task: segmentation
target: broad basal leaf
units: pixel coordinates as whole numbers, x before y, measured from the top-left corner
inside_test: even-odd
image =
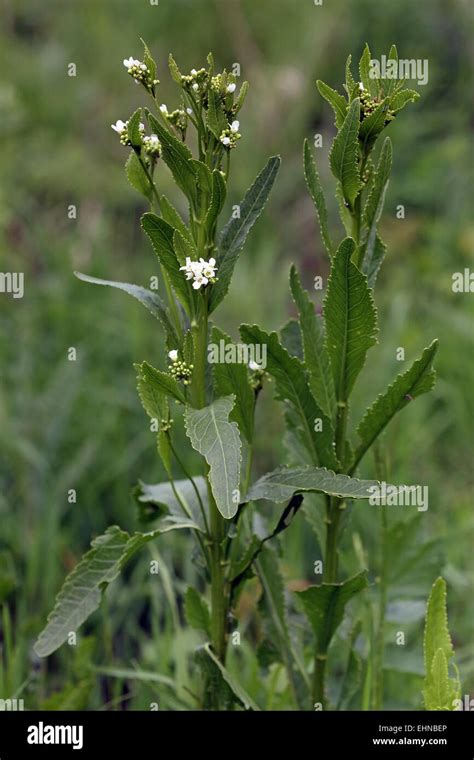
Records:
[[[278,155],[269,159],[267,164],[247,192],[240,204],[240,212],[239,217],[231,218],[219,236],[217,261],[218,269],[218,281],[212,288],[210,300],[210,311],[214,310],[223,299],[228,290],[236,262],[250,230],[262,212],[274,182],[280,165],[280,159]]]
[[[399,374],[395,380],[387,389],[384,394],[380,394],[372,405],[366,412],[359,425],[357,431],[360,437],[361,441],[355,453],[355,463],[358,463],[364,454],[388,424],[397,412],[404,408],[411,400],[429,391],[434,386],[436,374],[432,368],[432,364],[438,347],[438,341],[434,340],[423,352],[420,358],[414,362],[406,372]]]
[[[316,209],[323,241],[329,256],[332,256],[333,249],[329,231],[327,210],[323,191],[310,146],[309,141],[305,138],[304,147],[304,170],[306,182],[314,203]]]
[[[209,479],[213,495],[218,509],[226,519],[230,519],[236,514],[240,500],[239,484],[240,480],[241,450],[241,444],[238,426],[235,422],[229,422],[229,416],[234,406],[235,396],[226,396],[201,409],[193,409],[187,405],[185,413],[185,421],[186,431],[194,449],[204,456],[210,468]]]
[[[343,124],[335,138],[329,156],[331,169],[335,177],[339,180],[344,198],[352,207],[360,189],[360,178],[358,158],[359,154],[359,143],[358,139],[360,118],[360,101],[357,97],[351,104]]]
[[[143,287],[129,283],[105,280],[89,276],[77,271],[73,273],[78,279],[88,283],[112,287],[123,291],[131,295],[146,307],[151,313],[155,317],[161,322],[166,332],[168,345],[173,348],[179,345],[179,340],[173,325],[170,320],[168,309],[158,294]]]
[[[280,467],[265,475],[252,485],[244,500],[246,502],[259,499],[264,499],[276,502],[282,502],[288,500],[296,492],[303,492],[308,491],[319,492],[342,498],[369,499],[374,493],[373,489],[379,487],[380,483],[374,480],[361,480],[341,474],[337,474],[325,468],[303,467]]]
[[[333,447],[333,440],[330,420],[319,407],[310,391],[306,372],[300,360],[294,356],[290,356],[280,343],[276,333],[269,334],[262,330],[256,325],[242,325],[240,330],[243,341],[248,344],[266,346],[266,370],[275,380],[276,395],[278,399],[288,401],[297,415],[301,437],[312,458],[313,463],[336,468],[338,464]],[[320,428],[316,421],[321,423]]]
[[[367,572],[363,571],[344,582],[331,584],[324,583],[318,586],[314,586],[297,593],[302,602],[304,610],[312,627],[318,643],[319,652],[326,652],[333,637],[343,618],[346,606],[355,594],[368,587]]]
[[[235,404],[230,416],[231,420],[237,422],[240,431],[247,441],[251,442],[253,437],[254,421],[255,395],[250,384],[247,366],[244,362],[230,361],[220,361],[212,364],[215,389],[218,396],[228,396],[233,394],[235,398]],[[214,326],[211,333],[212,344],[220,349],[229,346],[235,351],[235,347],[229,336]]]
[[[334,384],[328,352],[325,343],[325,332],[323,319],[316,315],[314,307],[307,292],[302,288],[300,280],[295,268],[292,266],[290,273],[290,285],[292,294],[299,312],[300,327],[303,340],[304,356],[307,369],[309,373],[309,382],[311,391],[319,406],[330,420],[334,420],[335,402],[335,395]]]
[[[343,402],[347,401],[356,379],[365,362],[367,350],[376,343],[377,324],[375,307],[367,279],[350,260],[356,246],[351,238],[346,238],[341,244],[333,260],[327,293],[324,303],[324,315],[326,327],[327,345],[331,363],[337,400]]]

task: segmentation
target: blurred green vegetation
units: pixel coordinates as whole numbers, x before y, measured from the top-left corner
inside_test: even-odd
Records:
[[[420,521],[420,541],[438,540],[433,575],[414,565],[418,601],[426,597],[438,570],[448,580],[450,623],[465,693],[474,685],[472,612],[467,614],[473,583],[473,364],[472,294],[453,294],[452,273],[473,267],[472,176],[469,35],[473,9],[467,0],[326,0],[321,7],[308,0],[160,0],[157,6],[129,0],[1,1],[0,162],[0,270],[26,273],[23,300],[0,294],[0,602],[5,602],[1,634],[0,696],[24,695],[28,706],[115,707],[125,702],[140,710],[157,698],[171,708],[189,705],[189,696],[144,678],[92,678],[85,664],[91,660],[104,667],[134,667],[177,678],[198,635],[182,628],[179,596],[195,573],[187,542],[173,536],[152,550],[171,575],[152,580],[144,557],[109,592],[106,605],[85,630],[96,634],[83,640],[74,655],[63,651],[47,662],[35,662],[31,647],[64,577],[97,532],[112,522],[132,530],[137,521],[130,491],[139,478],[152,482],[165,478],[136,393],[132,362],[146,359],[158,367],[164,360],[158,324],[135,302],[122,294],[75,281],[72,271],[148,285],[158,266],[138,222],[145,207],[125,179],[122,167],[127,155],[109,125],[144,103],[144,94],[125,73],[122,58],[141,55],[140,36],[145,38],[159,64],[160,102],[175,105],[166,61],[171,50],[183,70],[201,66],[210,50],[221,68],[238,62],[251,87],[241,118],[242,139],[234,156],[229,205],[238,201],[270,153],[282,153],[283,167],[269,205],[249,241],[217,322],[236,337],[239,322],[259,322],[265,328],[278,329],[294,311],[286,286],[290,262],[297,263],[307,286],[328,268],[302,172],[302,138],[322,133],[324,144],[317,157],[329,200],[333,187],[326,159],[334,130],[332,113],[315,89],[316,77],[340,89],[348,52],[358,62],[365,40],[378,57],[396,43],[400,57],[429,59],[429,81],[418,104],[409,106],[388,130],[394,144],[394,168],[385,207],[384,235],[389,250],[375,293],[382,333],[357,388],[354,416],[405,366],[396,360],[396,347],[405,347],[407,364],[436,336],[440,339],[437,389],[405,410],[385,436],[391,476],[397,481],[429,484],[431,505]],[[407,622],[408,646],[403,654],[393,643],[398,624],[388,624],[387,660],[403,660],[406,672],[403,689],[389,669],[387,706],[405,708],[420,705],[421,606]],[[316,539],[301,520],[285,537],[285,571],[289,585],[312,579]],[[283,460],[281,415],[268,392],[260,410],[256,475]],[[349,518],[346,569],[354,562],[353,533],[360,534],[369,557],[376,556],[378,515],[357,510]],[[260,695],[254,651],[244,643],[248,691]],[[334,204],[329,201],[335,239],[342,237]],[[168,173],[162,169],[162,191],[174,197]],[[396,205],[405,205],[406,220],[395,219]],[[77,362],[68,362],[68,347],[77,349]],[[67,502],[70,488],[77,490],[77,504]],[[69,204],[77,206],[77,219],[68,219]],[[67,76],[70,62],[77,66],[77,76]]]

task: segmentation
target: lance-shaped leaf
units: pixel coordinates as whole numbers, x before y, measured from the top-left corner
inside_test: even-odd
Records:
[[[45,628],[38,637],[34,647],[36,654],[41,657],[49,656],[65,642],[71,632],[76,632],[80,625],[99,607],[103,591],[119,574],[124,566],[141,547],[162,533],[175,529],[194,527],[193,522],[179,524],[170,524],[149,533],[136,533],[131,536],[116,526],[112,526],[103,534],[93,540],[90,549],[67,578],[58,596]]]
[[[212,650],[209,644],[206,644],[197,650],[197,658],[200,665],[208,670],[210,665],[213,669],[209,673],[214,684],[213,688],[220,691],[221,687],[218,680],[222,680],[237,701],[243,706],[245,710],[257,711],[261,710],[254,701],[237,681],[221,663]]]
[[[377,226],[381,216],[384,204],[386,191],[388,186],[392,162],[392,150],[390,138],[386,138],[383,144],[378,163],[373,184],[364,209],[363,218],[366,229],[366,238],[362,247],[361,266],[363,273],[367,275],[370,284],[375,278],[381,263],[380,248],[377,237]]]
[[[125,165],[126,176],[131,186],[145,197],[149,202],[151,199],[153,194],[153,190],[149,180],[135,152],[132,150],[130,153]]]
[[[208,99],[207,126],[218,141],[223,131],[229,126],[221,102],[221,98],[220,94],[211,88],[209,91]]]
[[[374,97],[377,93],[377,82],[375,78],[371,76],[371,53],[368,45],[366,42],[359,64],[359,71],[360,79],[365,89]]]
[[[342,498],[361,499],[370,499],[382,487],[378,480],[361,480],[342,474],[337,474],[325,468],[303,467],[280,467],[263,476],[252,485],[244,500],[246,502],[261,499],[269,500],[278,503],[288,500],[295,493],[308,491],[313,492],[318,492]]]
[[[317,87],[322,97],[330,104],[334,111],[335,115],[335,124],[338,129],[340,129],[346,116],[347,110],[347,102],[344,97],[321,80],[316,80]]]
[[[460,686],[458,678],[452,680],[449,676],[449,661],[455,655],[449,631],[448,624],[446,596],[446,582],[440,576],[433,585],[428,602],[427,608],[424,639],[424,652],[425,672],[424,693],[425,706],[427,710],[455,710],[454,700],[459,699],[460,693]]]
[[[324,195],[319,176],[311,150],[309,141],[305,138],[304,147],[304,171],[306,182],[314,203],[316,209],[323,241],[329,256],[332,256],[333,249],[329,231],[327,210]]]
[[[342,622],[346,606],[357,593],[368,587],[367,575],[364,571],[341,583],[324,583],[318,586],[313,586],[297,593],[302,602],[304,610],[313,629],[318,645],[319,652],[323,653],[327,652],[330,643],[337,629]]]
[[[140,377],[147,387],[147,394],[152,394],[155,390],[157,394],[164,394],[169,397],[173,398],[184,404],[186,400],[184,394],[174,377],[160,370],[155,369],[145,361],[140,364],[134,365]]]
[[[193,249],[193,259],[197,259],[197,250],[191,233],[180,213],[177,210],[171,203],[165,195],[160,196],[160,208],[162,217],[170,226],[179,231]]]
[[[235,395],[236,402],[229,418],[238,424],[240,432],[250,444],[253,438],[254,422],[255,395],[250,384],[249,375],[246,363],[239,361],[235,353],[238,349],[232,342],[231,338],[214,325],[211,334],[212,346],[209,346],[209,362],[212,358],[211,350],[214,346],[219,353],[220,360],[220,349],[230,346],[231,356],[231,361],[217,361],[212,363],[214,384],[218,396],[224,396]]]
[[[392,117],[388,114],[389,108],[389,97],[382,101],[372,113],[364,118],[360,125],[359,134],[359,138],[364,148],[366,155],[372,149],[377,138],[380,133]]]
[[[399,91],[393,95],[390,101],[390,106],[392,111],[396,112],[404,108],[408,102],[415,102],[419,99],[420,95],[417,91],[407,89]]]
[[[190,312],[190,299],[188,283],[184,274],[180,269],[180,263],[174,249],[174,238],[175,230],[166,222],[155,214],[148,212],[143,215],[141,222],[143,228],[150,240],[159,260],[169,277],[170,282],[180,301],[189,315]]]
[[[189,586],[185,595],[185,613],[188,624],[195,629],[203,631],[210,637],[210,617],[209,608],[206,602],[194,587]]]
[[[179,340],[174,327],[171,322],[168,309],[158,294],[143,287],[131,283],[111,281],[88,276],[77,271],[73,273],[80,280],[88,283],[112,287],[123,291],[132,296],[145,306],[152,315],[158,319],[164,328],[167,336],[167,344],[174,348],[179,345]]]
[[[349,99],[351,99],[351,95],[355,88],[356,84],[352,74],[351,67],[352,56],[350,54],[346,60],[345,73],[345,88]]]
[[[168,522],[177,522],[190,517],[200,530],[204,530],[204,520],[200,506],[200,502],[207,508],[208,497],[207,492],[207,480],[202,476],[193,477],[194,485],[188,479],[176,480],[172,483],[167,481],[155,484],[147,484],[140,481],[134,492],[135,498],[138,504],[141,519],[147,521],[158,520],[169,518]]]
[[[208,406],[200,409],[193,409],[187,405],[185,413],[185,421],[186,431],[194,449],[204,456],[210,468],[209,475],[209,480],[217,508],[226,519],[230,519],[236,514],[240,500],[239,491],[241,456],[241,443],[238,426],[235,422],[229,422],[229,416],[234,406],[235,399],[233,395],[218,399]]]
[[[331,169],[335,177],[339,180],[344,198],[352,208],[360,189],[360,176],[358,159],[359,149],[358,139],[360,116],[360,101],[357,97],[351,104],[343,124],[335,138],[329,156]]]
[[[274,182],[280,165],[280,156],[275,156],[270,159],[247,192],[240,204],[240,212],[239,217],[232,218],[223,229],[219,237],[217,261],[218,269],[217,273],[218,281],[212,288],[210,299],[210,311],[214,310],[223,299],[228,290],[236,262],[250,230],[262,212]]]
[[[205,219],[205,226],[209,233],[211,233],[223,208],[226,196],[226,184],[219,170],[214,170],[212,174],[212,185],[211,200]]]
[[[346,238],[341,244],[333,260],[324,307],[324,315],[326,328],[327,344],[332,369],[337,401],[346,402],[357,377],[364,364],[368,349],[376,343],[377,324],[376,319],[376,312],[371,292],[368,286],[367,279],[350,260],[356,246],[351,238]]]
[[[169,168],[177,185],[189,199],[196,199],[196,172],[192,162],[192,154],[187,146],[167,129],[147,110],[147,117],[153,132],[158,136],[162,146],[162,157]]]
[[[289,354],[279,341],[277,333],[268,334],[256,325],[242,325],[240,330],[243,341],[249,344],[266,346],[267,352],[267,359],[266,370],[275,380],[276,397],[281,400],[289,401],[298,418],[300,435],[305,446],[311,455],[311,460],[314,464],[337,468],[338,464],[333,447],[333,440],[330,420],[320,408],[311,393],[309,387],[307,374],[300,360]],[[320,421],[320,425],[316,425],[316,421]]]
[[[290,285],[292,294],[299,312],[300,327],[303,340],[304,356],[309,375],[309,382],[311,391],[319,406],[330,420],[334,420],[335,396],[334,384],[328,352],[325,343],[325,336],[324,323],[321,317],[316,315],[313,305],[307,292],[302,288],[300,280],[295,268],[292,266],[290,273]]]
[[[280,330],[280,338],[282,346],[286,349],[291,356],[297,356],[302,362],[304,357],[302,338],[299,322],[295,319],[289,319]]]
[[[432,364],[438,347],[438,341],[434,340],[423,352],[420,358],[414,362],[406,372],[399,374],[395,380],[384,393],[379,395],[373,404],[368,408],[357,429],[361,441],[355,452],[353,470],[368,449],[385,428],[398,411],[402,409],[413,399],[431,390],[435,382],[436,374],[432,368]]]

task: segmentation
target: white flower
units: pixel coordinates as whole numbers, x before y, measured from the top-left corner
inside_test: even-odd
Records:
[[[191,72],[191,75],[195,76],[197,74],[197,70],[194,68],[192,68],[190,74]]]
[[[359,89],[360,91],[364,91],[364,86],[362,82],[359,82]]]
[[[231,123],[230,127],[231,131],[235,133],[237,133],[239,129],[239,125],[240,125],[238,120],[235,120]]]
[[[166,114],[168,114],[168,110],[166,104],[161,104],[159,109],[161,113]]]
[[[138,66],[140,65],[140,61],[131,57],[129,59],[125,59],[123,60],[123,64],[127,69],[128,70],[132,68],[134,66]]]
[[[208,284],[208,278],[207,278],[201,273],[196,273],[194,281],[192,287],[197,290],[202,286],[200,285],[204,285],[204,286]]]
[[[120,134],[127,127],[127,123],[119,119],[116,123],[111,125],[111,128],[115,131]]]
[[[227,136],[225,136],[221,138],[221,142],[226,146],[228,146],[230,143],[230,138]]]
[[[189,107],[187,108],[186,109],[186,113],[191,116],[193,113],[193,109]]]
[[[235,83],[231,83],[227,86],[226,90],[228,93],[232,93],[234,92],[236,88],[236,84]]]
[[[178,351],[176,350],[171,350],[170,352],[169,350],[168,356],[171,360],[173,362],[177,361],[178,357]]]
[[[255,371],[260,370],[261,368],[259,364],[253,360],[250,360],[248,366],[250,370]]]
[[[184,266],[180,267],[180,271],[185,271],[187,281],[193,279],[193,288],[197,290],[202,286],[206,285],[215,278],[216,266],[216,262],[213,257],[209,261],[205,261],[202,257],[199,261],[192,261],[190,257],[186,257],[186,262]]]
[[[207,278],[212,278],[215,276],[215,272],[216,266],[215,268],[216,260],[212,257],[207,263],[201,257],[200,262],[202,266],[202,274]]]
[[[197,83],[193,83],[192,88],[194,91],[198,91],[199,89],[199,85]]]

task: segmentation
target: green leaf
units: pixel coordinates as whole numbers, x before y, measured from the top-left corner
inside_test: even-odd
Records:
[[[376,234],[373,250],[370,259],[366,254],[362,263],[363,273],[367,276],[369,288],[373,289],[374,288],[377,276],[386,253],[387,248],[384,242],[380,238],[378,234]]]
[[[212,187],[211,200],[205,219],[205,225],[209,234],[211,234],[224,205],[226,194],[226,185],[223,177],[220,171],[216,169],[212,174]]]
[[[258,711],[261,709],[258,706],[223,665],[215,655],[212,650],[209,644],[206,644],[197,651],[206,656],[218,670],[221,677],[231,691],[233,695],[244,708],[246,710]]]
[[[222,133],[228,126],[227,120],[222,107],[221,98],[219,93],[210,88],[208,96],[207,127],[218,141]]]
[[[297,593],[302,602],[304,610],[312,627],[318,643],[319,652],[326,652],[337,629],[342,622],[346,606],[357,593],[368,587],[367,572],[363,571],[344,582],[330,584],[324,583],[318,586],[314,586]]]
[[[335,115],[335,124],[338,129],[340,129],[346,117],[347,109],[347,102],[344,97],[321,80],[317,80],[317,87],[322,97],[330,104],[334,111]]]
[[[324,195],[314,160],[312,154],[309,142],[306,138],[304,144],[304,170],[306,182],[313,200],[316,209],[323,241],[329,256],[332,256],[333,248],[329,232],[327,210]]]
[[[205,527],[199,500],[193,485],[188,478],[171,482],[166,481],[156,484],[147,484],[140,481],[134,492],[134,495],[139,507],[141,519],[147,521],[164,519],[170,522],[176,522],[192,520],[199,530],[204,531]],[[208,502],[207,489],[207,480],[202,476],[197,476],[193,478],[201,501],[205,508]],[[185,507],[185,512],[183,512],[183,503]]]
[[[231,218],[219,236],[217,261],[218,267],[217,275],[218,279],[211,291],[209,311],[212,312],[219,304],[225,296],[229,287],[236,262],[250,230],[262,212],[276,177],[280,164],[280,158],[276,156],[270,159],[247,192],[240,204],[240,218]]]
[[[212,364],[215,389],[218,396],[225,396],[234,395],[236,400],[234,407],[230,415],[230,419],[238,423],[240,432],[250,444],[253,438],[254,423],[255,396],[250,384],[248,370],[246,364],[242,362],[218,362]],[[211,335],[212,345],[233,345],[231,338],[214,325]]]
[[[335,177],[339,180],[344,198],[352,207],[360,189],[360,179],[358,159],[359,151],[358,135],[359,131],[360,109],[360,101],[357,97],[351,104],[343,124],[335,138],[329,156],[331,169]]]
[[[144,196],[149,201],[151,200],[153,193],[152,188],[138,157],[134,151],[131,151],[125,165],[125,169],[127,178],[132,187]]]
[[[192,164],[196,172],[197,182],[198,186],[200,190],[205,192],[208,194],[212,193],[212,173],[206,164],[196,159],[192,159]]]
[[[351,99],[351,95],[354,90],[356,86],[356,83],[354,79],[352,74],[351,67],[352,56],[350,54],[346,60],[345,73],[345,87],[349,100]]]
[[[128,137],[132,145],[137,147],[141,146],[142,142],[142,137],[139,126],[142,118],[141,108],[137,108],[128,121],[128,125],[127,129]]]
[[[363,246],[362,261],[361,269],[365,275],[372,274],[372,281],[375,266],[374,255],[380,250],[377,244],[377,227],[382,213],[392,165],[392,149],[390,140],[387,136],[383,144],[376,170],[373,184],[364,208],[363,219],[367,229],[366,236]],[[380,266],[381,260],[379,256],[379,262],[375,272],[375,276]]]
[[[155,80],[157,71],[156,64],[145,41],[141,38],[140,38],[144,48],[144,54],[143,61],[148,68],[150,72],[152,79]]]
[[[234,106],[236,115],[242,107],[248,91],[249,87],[249,83],[246,81],[244,81],[240,89],[239,94],[235,102]]]
[[[448,626],[446,595],[446,582],[440,576],[433,585],[428,602],[427,608],[424,639],[424,657],[425,667],[424,698],[426,710],[456,710],[455,702],[460,696],[460,689],[459,678],[451,679],[449,675],[449,661],[454,656],[454,652]]]
[[[342,683],[337,706],[337,710],[349,710],[351,702],[353,698],[359,689],[362,677],[362,661],[354,646],[361,629],[361,623],[359,620],[353,628],[350,636],[349,647],[349,654],[346,669]]]
[[[368,408],[357,429],[361,441],[355,452],[354,460],[357,464],[364,454],[377,438],[396,414],[415,398],[431,390],[435,382],[436,372],[431,368],[438,346],[438,341],[434,340],[423,352],[420,358],[414,362],[408,370],[398,375],[394,381],[383,394],[379,395],[373,404]]]
[[[168,274],[170,282],[175,292],[186,311],[189,315],[191,308],[189,287],[183,272],[180,271],[180,264],[174,248],[174,229],[166,222],[155,214],[148,212],[142,216],[141,223],[144,230],[149,238],[161,264]]]
[[[360,80],[364,86],[365,89],[373,96],[377,95],[377,85],[376,80],[370,76],[371,66],[370,67],[371,55],[368,44],[366,43],[364,50],[359,63],[359,68]]]
[[[382,101],[372,113],[364,118],[360,125],[359,134],[359,138],[364,147],[365,153],[368,153],[372,148],[378,136],[389,120],[388,114],[389,104],[389,97]]]
[[[208,406],[201,409],[194,409],[187,406],[185,412],[185,422],[186,432],[194,449],[204,456],[210,468],[209,477],[212,492],[218,509],[225,519],[230,519],[236,514],[240,500],[239,484],[240,478],[241,452],[241,444],[238,426],[235,422],[229,422],[229,415],[234,406],[235,396],[227,396],[218,399]]]
[[[406,89],[398,92],[393,95],[390,101],[390,107],[393,112],[397,112],[404,108],[408,102],[416,102],[420,98],[420,94],[416,91],[408,89]]]
[[[210,614],[208,605],[200,594],[192,587],[188,587],[185,596],[185,612],[187,621],[190,626],[195,629],[204,631],[210,637]]]
[[[172,79],[178,84],[181,85],[181,73],[171,53],[170,52],[168,59],[169,68]]]
[[[112,287],[123,291],[132,296],[145,306],[152,315],[158,319],[163,326],[166,332],[170,348],[174,348],[179,345],[179,339],[173,326],[170,319],[168,310],[164,303],[158,294],[140,286],[129,283],[105,280],[89,276],[77,271],[74,273],[77,278],[82,281],[93,284]]]
[[[288,500],[296,493],[309,491],[323,493],[341,498],[362,499],[369,499],[373,494],[375,488],[379,488],[380,484],[377,480],[361,480],[342,474],[337,474],[325,468],[306,467],[280,467],[263,476],[252,485],[244,500],[245,503],[259,499],[269,500],[278,503]]]
[[[328,351],[331,363],[337,400],[343,402],[347,401],[356,379],[365,362],[367,350],[376,343],[377,326],[376,321],[376,312],[371,292],[368,286],[367,279],[350,260],[356,246],[351,238],[346,238],[341,244],[333,260],[324,307]]]
[[[330,420],[322,411],[310,392],[307,374],[300,360],[289,354],[279,341],[277,333],[268,334],[256,325],[242,325],[240,330],[243,341],[248,344],[266,346],[267,354],[267,363],[266,370],[275,380],[276,397],[281,400],[290,402],[299,422],[299,432],[306,448],[311,454],[313,464],[337,468],[338,464],[334,451]],[[322,430],[315,432],[315,420],[322,420]]]
[[[158,137],[162,146],[162,157],[169,168],[177,185],[189,199],[195,200],[196,196],[196,172],[192,162],[192,154],[185,144],[163,126],[151,113],[147,111],[147,116],[151,127],[153,131]]]
[[[193,249],[194,253],[193,258],[197,258],[197,250],[191,233],[185,222],[180,214],[177,210],[171,203],[165,195],[162,195],[160,199],[160,208],[162,217],[170,226],[179,231]]]
[[[323,319],[317,316],[308,294],[302,287],[299,277],[293,266],[290,272],[290,285],[292,294],[299,312],[300,327],[303,341],[305,363],[309,373],[309,383],[312,394],[322,410],[330,420],[334,419],[335,406],[336,402],[334,384],[328,352],[325,343],[325,332]]]
[[[46,626],[39,636],[34,646],[37,656],[42,657],[49,656],[65,642],[71,632],[76,632],[80,625],[99,607],[103,591],[119,574],[125,565],[142,546],[162,533],[178,528],[189,527],[184,523],[180,525],[172,525],[147,533],[136,533],[131,536],[116,526],[109,527],[106,532],[93,540],[90,549],[67,578],[57,597],[55,605],[50,615]]]
[[[295,356],[302,361],[304,356],[302,338],[299,322],[295,319],[289,319],[280,330],[280,338],[282,346],[286,349],[291,356]]]
[[[152,394],[164,394],[169,397],[173,398],[184,404],[186,401],[184,394],[174,377],[160,370],[155,369],[145,361],[140,364],[135,365],[142,381],[147,387],[147,393],[150,398]]]

